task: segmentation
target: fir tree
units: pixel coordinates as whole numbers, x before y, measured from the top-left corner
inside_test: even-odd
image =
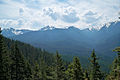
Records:
[[[117,59],[115,59],[114,66],[113,70],[114,72],[115,79],[119,80],[120,78],[120,47],[117,47],[117,48],[112,51],[118,52],[117,53]]]
[[[84,77],[85,80],[89,80],[89,75],[87,70],[85,70]]]
[[[55,59],[56,57],[55,66],[55,76],[56,74],[55,80],[64,80],[65,76],[64,73],[65,75],[64,70],[65,72],[64,68],[65,70],[63,63],[63,61],[61,57],[58,53],[57,51],[56,54]]]
[[[1,33],[2,32],[0,27],[0,80],[10,80],[11,75],[10,74],[10,68],[9,68],[11,63],[10,60],[11,62],[9,55],[9,54],[6,49],[6,47],[4,43],[4,38]]]
[[[78,57],[74,57],[73,61],[68,67],[67,71],[66,72],[68,80],[84,80],[84,76],[80,62]]]
[[[73,63],[70,63],[68,66],[66,71],[65,72],[67,80],[73,80]]]
[[[25,71],[26,79],[27,80],[33,80],[33,72],[32,67],[29,62],[27,62],[27,66]]]
[[[90,80],[101,80],[102,78],[102,74],[100,70],[100,66],[98,62],[98,58],[97,58],[94,50],[93,49],[90,60],[91,64],[90,78]]]
[[[53,65],[49,66],[48,65],[46,71],[47,79],[48,80],[55,80],[55,73]]]
[[[12,44],[11,51],[11,56],[12,60],[11,69],[11,79],[14,80],[25,80],[27,77],[26,71],[27,67],[26,62],[23,55],[22,55],[17,46],[17,44],[13,45]]]
[[[73,62],[73,75],[74,73],[73,78],[75,80],[83,80],[83,74],[80,62],[78,57],[74,57]]]
[[[117,76],[117,65],[118,61],[116,57],[112,64],[110,74],[107,75],[106,80],[116,80]]]
[[[120,47],[118,47],[112,51],[118,52],[117,53],[117,58],[115,58],[112,64],[111,70],[110,73],[106,78],[106,80],[119,80],[120,78]]]
[[[45,63],[43,58],[42,57],[40,65],[41,75],[41,80],[47,80],[46,70],[46,66],[47,66]]]
[[[41,73],[39,64],[36,62],[35,61],[34,68],[33,80],[41,80]]]

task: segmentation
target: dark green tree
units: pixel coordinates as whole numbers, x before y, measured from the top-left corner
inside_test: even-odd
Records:
[[[2,32],[0,27],[0,80],[10,80],[11,75],[10,74],[10,66],[11,62],[9,61],[11,61],[9,55],[9,54],[6,47],[4,42],[4,38],[1,33]]]
[[[115,60],[113,62],[110,74],[107,76],[107,80],[109,79],[114,80],[119,80],[120,78],[120,47],[118,47],[112,51],[118,52],[117,53],[117,58],[115,58]]]
[[[33,80],[41,80],[41,73],[39,64],[36,62],[35,61],[34,68]]]
[[[84,79],[86,80],[90,80],[89,77],[88,71],[86,70],[85,69],[84,75]]]
[[[24,57],[21,53],[17,46],[16,42],[15,44],[12,45],[11,50],[11,57],[12,61],[11,68],[11,79],[14,80],[23,80],[27,79],[28,75],[27,73],[29,72],[25,72],[29,70],[27,65],[26,62],[25,58]]]
[[[56,52],[55,61],[55,76],[56,74],[55,80],[64,80],[65,76],[65,69],[63,63],[63,61],[61,57],[58,53],[59,52]]]
[[[26,80],[33,80],[33,70],[31,64],[28,62],[27,61],[27,65],[25,70]]]
[[[66,71],[65,72],[67,80],[73,80],[73,63],[70,63],[68,66]]]
[[[46,70],[47,66],[45,63],[43,57],[41,60],[40,66],[41,76],[41,80],[47,80]]]
[[[96,57],[95,50],[93,50],[91,56],[90,60],[91,64],[90,78],[90,80],[101,80],[102,78],[102,74],[100,70],[100,66],[98,62],[98,58]]]
[[[111,66],[110,74],[107,75],[106,80],[116,80],[117,78],[117,65],[118,61],[116,57]]]
[[[47,80],[55,80],[55,75],[54,66],[52,64],[51,66],[47,66],[46,70]]]
[[[73,60],[73,62],[72,63],[68,65],[68,68],[66,72],[67,78],[69,80],[84,80],[84,76],[80,62],[78,57],[74,57]]]
[[[75,80],[83,80],[84,75],[83,74],[82,68],[78,57],[74,57],[73,60],[73,75],[74,73],[73,78]]]

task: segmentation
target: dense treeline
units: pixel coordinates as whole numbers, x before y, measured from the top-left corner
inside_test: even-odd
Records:
[[[119,47],[112,51],[118,52],[117,53],[118,55],[113,62],[110,73],[108,74],[103,73],[100,68],[99,62],[99,58],[96,56],[95,51],[95,50],[92,51],[91,56],[89,59],[90,65],[87,70],[81,67],[80,61],[78,57],[74,57],[72,62],[68,63],[67,63],[62,59],[60,54],[57,52],[56,51],[56,55],[53,55],[44,50],[39,49],[35,48],[30,45],[22,43],[18,41],[14,41],[3,37],[2,34],[0,34],[0,80],[120,80],[120,47]],[[1,30],[0,32],[1,33]]]
[[[53,54],[51,54],[48,52],[39,48],[36,48],[30,45],[31,44],[26,44],[19,41],[15,41],[7,38],[4,38],[4,42],[7,47],[8,50],[11,50],[11,46],[15,44],[17,44],[17,46],[26,59],[28,59],[33,65],[34,62],[32,61],[36,60],[39,64],[41,60],[38,59],[44,58],[44,59],[46,63],[46,64],[50,65],[53,61],[54,63]]]

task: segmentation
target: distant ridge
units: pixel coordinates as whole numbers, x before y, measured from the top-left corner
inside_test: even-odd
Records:
[[[18,40],[23,42],[28,43],[36,47],[45,49],[50,52],[56,52],[56,50],[60,52],[60,53],[64,55],[75,56],[79,56],[82,61],[82,63],[86,61],[92,50],[93,49],[95,49],[98,56],[99,55],[102,59],[102,60],[106,61],[106,64],[111,64],[110,61],[111,63],[113,59],[115,55],[116,54],[113,54],[112,50],[118,46],[120,46],[120,23],[119,21],[117,22],[111,22],[108,28],[108,25],[104,25],[100,30],[92,29],[93,30],[85,29],[81,30],[73,26],[66,28],[58,28],[50,27],[48,26],[42,29],[35,31],[26,31],[22,34],[16,35],[15,34],[11,36],[8,32],[8,36],[8,37],[13,39]],[[3,33],[4,37],[7,33],[5,32]]]

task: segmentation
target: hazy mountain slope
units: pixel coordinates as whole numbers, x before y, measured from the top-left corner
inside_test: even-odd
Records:
[[[79,29],[74,29],[74,27],[71,27],[67,29],[57,29],[42,31],[35,31],[24,34],[23,35],[15,36],[13,38],[24,42],[29,43],[37,47],[45,48],[46,49],[50,51],[55,51],[57,50],[63,53],[68,53],[66,54],[73,53],[77,53],[81,51],[79,50],[87,51],[85,50],[89,50],[89,46],[87,45],[90,45],[86,43],[85,36]]]
[[[119,43],[120,27],[120,22],[112,22],[108,28],[107,29],[106,25],[98,31],[97,30],[93,30],[91,31],[87,29],[83,30],[80,30],[74,27],[70,27],[67,29],[60,29],[56,28],[50,29],[50,27],[45,28],[38,31],[32,31],[27,33],[12,37],[14,39],[16,39],[24,42],[29,43],[37,47],[45,48],[46,49],[50,51],[55,51],[57,50],[63,53],[69,54],[73,53],[73,54],[77,53],[76,54],[80,53],[81,54],[85,54],[85,53],[90,51],[94,48],[99,51],[107,49],[111,49],[117,46],[119,46],[120,42]]]
[[[57,50],[62,54],[67,55],[68,59],[69,58],[73,56],[79,56],[82,64],[88,62],[88,58],[90,55],[93,48],[95,49],[97,54],[101,59],[102,60],[106,61],[105,65],[101,60],[101,63],[103,66],[111,63],[113,58],[115,55],[112,51],[115,47],[120,46],[120,22],[111,22],[113,23],[108,23],[110,24],[109,27],[107,25],[103,26],[100,30],[91,30],[87,29],[81,30],[76,28],[72,26],[68,28],[64,29],[61,29],[52,27],[52,28],[48,26],[37,31],[32,31],[22,34],[10,37],[12,38],[26,43],[32,44],[33,46],[43,48],[51,52],[55,52]]]
[[[29,30],[16,30],[12,28],[7,28],[9,29],[4,29],[2,30],[2,34],[6,37],[10,37],[22,34],[29,32],[31,31]]]

